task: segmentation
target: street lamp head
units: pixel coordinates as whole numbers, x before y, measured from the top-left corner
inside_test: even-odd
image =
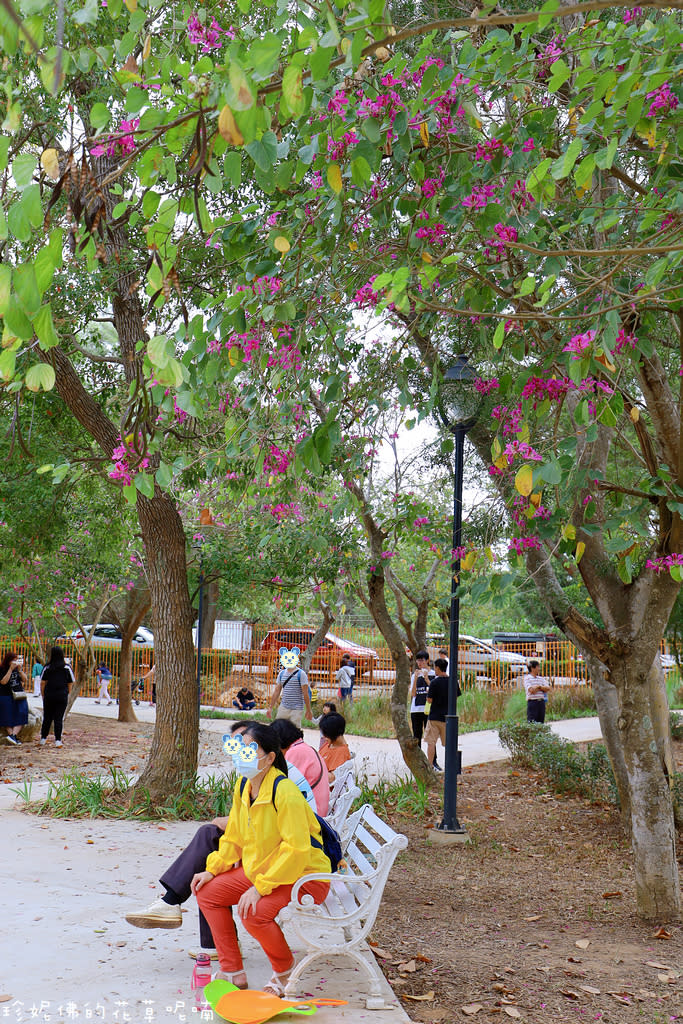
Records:
[[[470,429],[474,424],[479,414],[481,403],[481,396],[475,389],[474,385],[477,375],[470,366],[467,355],[459,355],[454,362],[445,372],[439,391],[439,412],[446,427],[451,430],[458,428]]]

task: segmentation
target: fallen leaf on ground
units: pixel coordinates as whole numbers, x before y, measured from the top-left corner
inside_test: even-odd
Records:
[[[646,966],[659,970],[665,971],[669,971],[670,969],[669,965],[665,965],[661,963],[654,961],[649,961],[645,963],[645,967]]]
[[[387,959],[390,955],[387,951],[378,946],[371,945],[370,947],[372,952],[378,957],[383,959]]]
[[[516,1019],[521,1018],[521,1014],[519,1010],[515,1007],[507,1006],[502,1007],[504,1013],[511,1017]]]
[[[602,894],[602,898],[607,900],[608,899],[612,899],[622,897],[623,893],[620,891],[615,891],[611,892],[606,892]]]
[[[580,986],[581,990],[593,995],[600,995],[600,989],[587,985]]]
[[[405,972],[412,973],[416,971],[417,967],[416,963],[414,959],[407,962],[403,962],[398,964],[399,969]]]
[[[656,929],[653,935],[653,938],[658,939],[672,939],[672,933],[663,926]]]
[[[524,918],[525,921],[530,922],[536,921],[540,919],[542,915],[539,914],[530,916]]]
[[[675,983],[680,975],[676,971],[671,971],[666,974],[659,974],[657,979],[664,983],[671,984]]]
[[[435,997],[435,994],[433,990],[431,990],[425,994],[419,995],[413,995],[407,994],[402,998],[408,999],[414,1001],[433,1001]]]
[[[567,998],[574,1000],[579,1000],[580,996],[578,992],[570,989],[565,990],[561,990],[561,994]]]
[[[630,1000],[629,995],[615,992],[609,992],[608,994],[618,1002],[623,1005],[627,1005],[628,1006],[632,1005]]]
[[[481,1010],[483,1009],[483,1005],[478,1003],[464,1005],[461,1009],[463,1013],[469,1016],[477,1014]]]
[[[415,960],[425,963],[429,963],[428,964],[433,962],[431,958],[430,958],[420,954],[416,955]]]
[[[575,942],[575,945],[579,948],[586,950],[590,944],[590,939],[580,939]]]

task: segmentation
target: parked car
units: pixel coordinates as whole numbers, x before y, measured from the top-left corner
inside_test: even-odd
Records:
[[[82,633],[78,628],[56,638],[56,643],[69,641],[78,646],[84,646],[86,637],[93,631],[93,640],[92,645],[93,649],[104,648],[120,648],[122,641],[121,631],[118,626],[110,623],[100,623],[93,629],[92,625],[84,625]],[[132,643],[133,648],[154,648],[154,635],[148,628],[140,626],[137,630]]]
[[[340,638],[332,633],[328,633],[314,654],[311,666],[312,670],[325,671],[331,668],[336,671],[340,666],[342,654],[349,654],[355,663],[357,679],[379,665],[379,656],[374,649]],[[281,647],[291,648],[297,645],[302,653],[308,645],[316,630],[305,628],[283,628],[269,631],[260,645],[262,655],[277,658],[277,653]]]
[[[526,671],[528,662],[526,658],[518,654],[497,648],[488,642],[471,636],[460,634],[458,649],[458,672],[473,672],[477,675],[483,675],[490,674],[491,663],[498,662],[505,671],[515,675],[520,675]]]

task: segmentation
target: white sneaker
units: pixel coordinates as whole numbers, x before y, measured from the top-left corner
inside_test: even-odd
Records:
[[[61,747],[63,746],[63,742],[61,740],[57,740],[56,742],[55,740],[55,747]]]
[[[41,737],[39,745],[43,746],[44,745],[46,744],[46,739]]]
[[[158,898],[144,910],[129,913],[125,915],[126,922],[141,928],[157,928],[170,929],[180,927],[182,923],[182,914],[180,905],[170,905]]]

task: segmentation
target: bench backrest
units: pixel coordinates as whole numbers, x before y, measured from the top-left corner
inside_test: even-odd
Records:
[[[355,782],[352,769],[348,769],[340,778],[336,778],[335,783],[330,795],[330,805],[327,817],[329,824],[343,837],[346,831],[347,819],[352,805],[362,792]]]

